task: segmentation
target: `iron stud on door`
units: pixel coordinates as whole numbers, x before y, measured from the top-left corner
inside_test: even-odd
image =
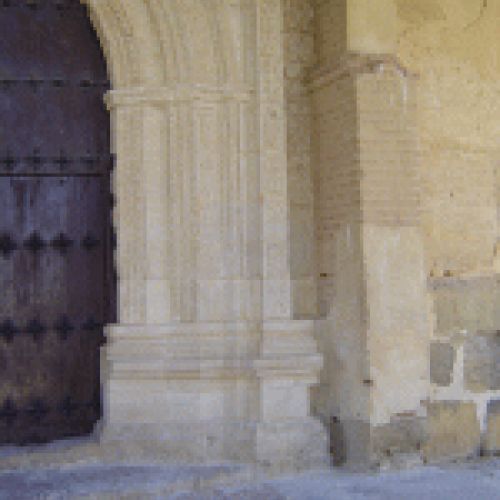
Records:
[[[60,406],[60,410],[63,415],[67,418],[69,418],[73,416],[75,412],[78,408],[78,406],[70,395],[67,395],[63,400]]]
[[[83,326],[83,329],[90,332],[93,332],[102,328],[102,324],[96,321],[93,317],[89,317]]]
[[[9,396],[4,402],[0,410],[0,422],[4,422],[9,426],[11,426],[17,418],[18,414],[15,404]]]
[[[55,326],[55,331],[58,333],[61,340],[66,340],[71,333],[74,329],[67,316],[65,315],[59,319]]]
[[[12,320],[9,319],[4,321],[4,322],[0,324],[0,336],[4,338],[7,343],[11,343],[18,331],[18,330]]]
[[[5,233],[1,235],[0,236],[0,252],[4,258],[8,258],[14,251],[17,247],[17,245],[10,235]]]
[[[67,237],[64,233],[60,232],[52,241],[51,244],[53,248],[54,248],[62,254],[66,254],[68,250],[72,247],[73,243],[73,241]]]
[[[39,169],[45,162],[45,160],[40,154],[40,150],[36,147],[33,151],[33,153],[25,158],[26,162],[32,166],[32,167],[35,171]]]
[[[67,156],[65,154],[63,150],[61,150],[58,157],[57,157],[53,160],[54,162],[59,168],[62,171],[66,170],[67,167],[72,164],[72,160]]]
[[[88,151],[85,155],[80,158],[81,163],[88,169],[91,169],[98,163],[99,159],[97,156],[92,156]]]
[[[40,236],[38,232],[34,231],[30,236],[25,242],[24,246],[33,253],[35,254],[44,249],[46,245],[44,241]]]
[[[27,85],[35,92],[37,92],[44,83],[44,81],[40,79],[32,77],[26,81]]]
[[[27,415],[37,423],[39,423],[46,417],[49,412],[49,409],[45,403],[39,398],[35,398],[28,407],[25,411]]]
[[[88,233],[84,238],[82,241],[82,244],[83,248],[89,251],[92,250],[100,244],[99,240],[95,238],[92,234]]]
[[[0,158],[0,163],[4,165],[5,170],[8,172],[12,171],[17,162],[15,158],[13,156],[11,152],[12,151],[7,151],[6,155],[4,157]]]
[[[32,319],[28,324],[26,328],[26,333],[32,336],[35,341],[39,341],[46,332],[45,326],[37,319]]]

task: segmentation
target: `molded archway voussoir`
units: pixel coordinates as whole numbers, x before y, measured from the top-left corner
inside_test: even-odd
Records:
[[[237,41],[245,30],[240,17],[244,6],[237,0],[230,2],[215,0],[208,2],[204,0],[80,0],[88,6],[89,14],[101,42],[109,67],[113,88],[140,87],[158,87],[178,84],[215,85],[241,84],[242,57]]]
[[[161,57],[160,42],[156,29],[152,21],[150,10],[147,5],[148,0],[80,0],[88,6],[90,18],[96,30],[108,63],[113,88],[120,88],[134,86],[160,86],[164,80],[164,64]]]

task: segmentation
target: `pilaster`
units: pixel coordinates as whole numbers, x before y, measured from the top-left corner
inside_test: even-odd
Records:
[[[107,94],[107,103],[112,115],[112,123],[114,131],[114,152],[118,162],[113,173],[113,189],[117,201],[113,216],[115,228],[119,236],[116,254],[116,263],[119,279],[119,321],[126,324],[161,323],[169,321],[171,317],[170,296],[170,283],[167,265],[168,260],[167,233],[168,207],[167,203],[168,171],[166,161],[166,131],[167,103],[158,102],[153,99],[120,101],[115,90]]]
[[[428,343],[431,325],[420,223],[419,147],[416,126],[416,76],[408,73],[392,55],[350,54],[339,60],[335,66],[321,68],[314,76],[311,83],[316,112],[316,129],[319,161],[316,173],[318,265],[322,319],[317,322],[317,335],[326,361],[316,405],[322,417],[330,422],[335,459],[346,458],[351,462],[373,463],[394,453],[419,453],[419,447],[424,438],[422,428],[429,385]]]
[[[277,465],[315,463],[326,458],[326,437],[318,423],[308,416],[308,390],[317,378],[320,362],[312,337],[312,323],[296,323],[291,320],[291,297],[283,71],[282,2],[270,0],[166,2],[104,1],[86,0],[109,62],[115,88],[107,98],[113,121],[114,145],[117,161],[114,183],[117,205],[114,216],[118,243],[116,255],[119,284],[119,323],[107,327],[107,343],[103,350],[104,415],[101,430],[102,443],[113,443],[134,454],[154,454],[172,460],[246,460]]]
[[[283,463],[304,461],[303,465],[328,464],[326,432],[322,425],[310,413],[310,387],[316,384],[322,363],[314,338],[314,322],[293,319],[290,250],[290,223],[287,162],[284,66],[285,62],[283,28],[284,17],[283,3],[272,0],[257,0],[257,45],[259,112],[260,183],[262,255],[262,339],[259,358],[255,363],[256,371],[260,384],[260,409],[257,446],[257,452],[261,461]]]
[[[107,327],[107,343],[103,351],[104,416],[100,432],[101,442],[141,454],[180,461],[243,460],[280,468],[312,465],[326,462],[326,436],[319,423],[309,416],[309,386],[315,383],[321,363],[313,338],[313,323],[290,321],[290,279],[287,249],[286,161],[278,163],[280,146],[261,135],[259,146],[254,122],[260,118],[269,136],[273,124],[284,134],[282,114],[274,115],[277,103],[259,112],[257,94],[249,87],[178,86],[157,88],[131,88],[112,92],[107,99],[115,120],[117,164],[115,187],[119,200],[115,216],[118,238],[117,262],[121,284],[119,323]],[[263,168],[268,182],[258,184]]]

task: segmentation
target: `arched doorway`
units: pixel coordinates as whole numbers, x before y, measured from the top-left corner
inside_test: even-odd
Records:
[[[110,181],[111,168],[109,118],[103,102],[103,94],[109,87],[106,66],[97,37],[87,16],[87,8],[77,0],[3,0],[0,6],[0,185],[0,444],[41,442],[90,432],[101,413],[99,374],[99,348],[103,341],[102,325],[115,321],[115,280],[113,268]]]

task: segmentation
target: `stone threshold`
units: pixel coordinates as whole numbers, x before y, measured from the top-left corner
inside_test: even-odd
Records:
[[[97,498],[101,499],[130,498],[162,498],[178,492],[198,492],[217,487],[238,485],[270,478],[273,474],[267,473],[249,464],[233,463],[206,463],[202,464],[169,462],[163,457],[156,459],[149,454],[146,459],[138,455],[128,456],[116,445],[102,445],[94,435],[88,437],[67,439],[41,445],[17,446],[0,446],[0,482],[4,488],[11,488],[15,491],[22,486],[26,488],[26,483],[32,484],[33,489],[29,494],[63,494],[65,498]]]

